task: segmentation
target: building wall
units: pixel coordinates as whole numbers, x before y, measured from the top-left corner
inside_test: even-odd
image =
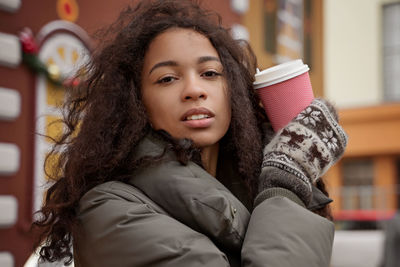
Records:
[[[400,2],[397,0],[324,0],[324,7],[324,95],[340,107],[354,107],[381,104],[383,97],[382,64],[382,5],[387,3]]]
[[[400,102],[385,103],[383,99],[384,94],[383,67],[383,34],[382,15],[383,5],[400,2],[396,0],[324,0],[324,95],[340,108],[341,123],[350,138],[347,149],[342,160],[331,169],[325,176],[331,195],[334,200],[333,207],[336,216],[344,209],[363,209],[357,205],[344,205],[344,196],[346,180],[342,164],[360,160],[367,160],[372,163],[373,179],[371,185],[354,187],[356,191],[353,197],[360,198],[361,190],[370,192],[363,196],[370,199],[372,205],[367,209],[388,211],[392,212],[398,208],[400,175],[398,169],[400,154],[400,141],[398,134],[400,127]]]
[[[64,19],[57,11],[57,4],[76,3],[78,8],[77,17],[71,22],[76,26],[84,31],[85,35],[91,36],[97,29],[114,21],[123,7],[134,1],[128,0],[43,0],[39,1],[25,0],[2,0],[0,4],[0,267],[22,266],[31,253],[32,241],[29,230],[32,219],[34,192],[33,175],[34,177],[35,148],[34,144],[36,125],[38,120],[35,114],[36,108],[36,85],[39,77],[22,63],[22,54],[18,39],[18,33],[25,27],[29,27],[33,32],[34,37],[38,38],[38,33],[51,22]],[[234,11],[229,0],[216,1],[210,0],[204,0],[203,5],[220,13],[225,26],[229,27],[240,22],[240,15]],[[92,40],[88,40],[88,47],[96,43]]]
[[[364,160],[372,164],[368,168],[373,170],[371,183],[365,187],[355,188],[357,192],[363,194],[367,191],[373,192],[368,196],[371,203],[370,208],[387,210],[392,211],[397,208],[398,194],[395,189],[400,181],[397,164],[400,157],[400,139],[398,135],[400,127],[400,103],[383,103],[383,69],[382,65],[383,51],[382,9],[385,4],[400,2],[399,0],[311,0],[312,8],[310,24],[312,44],[312,65],[311,76],[314,94],[328,99],[338,107],[342,125],[349,136],[349,143],[342,161],[338,162],[325,176],[325,180],[328,185],[328,189],[334,201],[333,205],[335,214],[345,207],[343,199],[344,192],[351,188],[343,188],[346,183],[343,166],[350,161]],[[280,0],[272,1],[255,0],[250,2],[250,8],[243,18],[243,24],[249,28],[250,42],[257,56],[260,67],[265,68],[275,64],[274,55],[266,52],[263,46],[264,35],[266,30],[263,24],[263,10],[267,2],[276,4]],[[361,209],[356,204],[353,209]],[[353,197],[360,198],[360,194]],[[387,192],[382,194],[378,192]]]

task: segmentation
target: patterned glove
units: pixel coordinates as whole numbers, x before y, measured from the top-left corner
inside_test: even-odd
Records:
[[[305,205],[308,205],[311,199],[312,189],[312,184],[316,182],[343,154],[347,143],[347,136],[338,123],[337,115],[333,107],[328,103],[321,99],[314,99],[311,104],[294,118],[289,124],[279,131],[275,135],[270,142],[264,149],[264,155],[259,184],[259,195],[256,199],[256,204],[266,198],[270,197],[272,192],[278,188],[283,188],[290,191],[300,198]]]

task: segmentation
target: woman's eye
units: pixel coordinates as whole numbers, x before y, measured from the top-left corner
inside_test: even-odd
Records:
[[[168,83],[169,83],[175,80],[175,78],[171,76],[167,76],[167,77],[162,78],[157,81],[157,83],[161,84]]]
[[[212,77],[218,76],[222,75],[218,72],[214,71],[207,71],[203,73],[202,76],[207,77]]]

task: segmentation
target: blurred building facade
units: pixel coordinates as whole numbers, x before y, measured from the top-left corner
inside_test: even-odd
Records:
[[[340,216],[344,210],[373,210],[392,211],[398,209],[399,203],[398,189],[400,168],[400,113],[400,21],[400,0],[223,0],[219,1],[205,0],[203,5],[221,14],[224,25],[231,28],[234,37],[248,39],[257,56],[260,70],[291,59],[300,58],[311,67],[310,73],[315,95],[325,97],[333,102],[340,110],[341,123],[349,135],[349,145],[344,158],[327,173],[325,178],[334,202],[334,213]],[[28,234],[34,211],[41,205],[44,179],[43,160],[52,142],[34,134],[38,132],[54,136],[62,130],[57,124],[47,127],[48,123],[56,120],[60,115],[55,109],[63,100],[63,92],[23,63],[23,54],[18,35],[25,27],[29,27],[38,46],[37,56],[45,65],[49,74],[56,79],[75,71],[75,65],[86,60],[94,44],[90,36],[100,27],[111,23],[125,5],[135,1],[121,0],[110,1],[104,0],[44,0],[39,2],[24,0],[0,0],[0,232],[0,266],[22,266],[30,254],[32,241]]]
[[[34,133],[57,136],[63,128],[55,123],[48,125],[62,116],[57,109],[63,101],[64,90],[50,81],[56,82],[76,72],[78,66],[90,57],[90,52],[96,41],[90,38],[96,30],[113,22],[124,7],[135,2],[128,0],[109,1],[105,0],[45,0],[41,1],[9,0],[0,0],[0,215],[0,267],[23,266],[31,253],[32,242],[29,231],[33,218],[32,213],[38,210],[42,202],[46,179],[43,168],[44,159],[51,145],[51,140]],[[218,1],[202,1],[206,8],[215,10],[222,15],[224,26],[234,28],[236,36],[246,34],[240,26],[240,13],[247,8],[244,2],[232,3],[228,0]],[[24,59],[27,53],[35,63],[40,62],[44,64],[41,69],[37,66],[29,68]],[[32,40],[28,40],[28,46],[21,45],[19,35],[21,31],[25,31],[25,38],[29,39],[29,33],[32,32]],[[47,74],[51,79],[46,79]],[[38,46],[36,51],[34,44]]]
[[[331,193],[335,200],[334,209],[338,217],[347,215],[346,210],[376,211],[376,219],[384,219],[392,214],[399,207],[400,157],[400,87],[400,1],[396,0],[340,1],[324,0],[324,95],[340,107],[341,122],[349,135],[349,144],[344,159],[327,174],[327,180],[331,187]]]
[[[249,12],[243,17],[244,24],[249,30],[250,42],[256,53],[261,67],[265,68],[299,56],[311,67],[310,74],[315,95],[325,97],[338,107],[342,124],[349,136],[348,148],[342,160],[324,176],[333,200],[334,213],[339,219],[355,209],[357,215],[372,214],[377,218],[391,216],[399,205],[400,138],[398,133],[400,129],[400,56],[400,0],[303,0],[299,1],[283,0],[258,0],[250,2]],[[272,39],[275,44],[275,51],[268,44]],[[272,29],[266,22],[276,21]],[[295,11],[301,5],[303,13]]]

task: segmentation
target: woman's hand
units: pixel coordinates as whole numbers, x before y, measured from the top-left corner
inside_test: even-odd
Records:
[[[283,188],[289,190],[299,197],[307,206],[310,201],[312,189],[311,186],[343,155],[347,142],[347,136],[342,128],[338,123],[337,115],[334,108],[327,102],[321,99],[314,99],[312,103],[300,113],[286,126],[276,133],[269,144],[264,149],[264,155],[259,184],[259,192],[263,192],[256,199],[256,205],[269,196],[264,192],[275,188]]]

